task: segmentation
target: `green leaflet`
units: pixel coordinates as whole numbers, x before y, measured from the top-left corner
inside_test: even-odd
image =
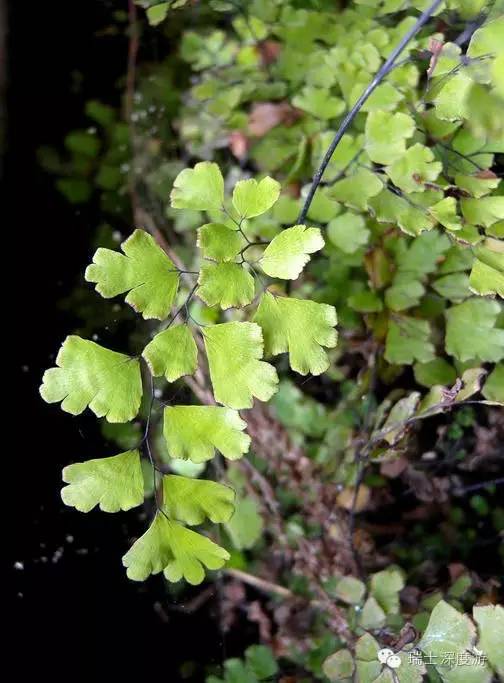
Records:
[[[334,590],[335,597],[348,604],[360,604],[365,595],[366,591],[365,584],[355,577],[348,575],[339,579]]]
[[[62,488],[61,496],[64,503],[82,512],[88,512],[97,505],[105,512],[116,512],[120,510],[128,510],[141,504],[144,499],[144,486],[139,451],[135,449],[110,457],[90,460],[85,462],[71,464],[63,469],[62,478],[68,485]]]
[[[329,190],[329,196],[339,201],[356,210],[365,211],[368,209],[368,204],[369,200],[379,194],[383,188],[383,184],[380,178],[374,173],[366,169],[359,169],[356,173],[346,178],[335,183]]]
[[[390,567],[372,575],[370,583],[370,592],[382,608],[388,614],[398,614],[400,605],[399,596],[400,591],[404,588],[405,584],[404,578],[402,573],[398,568]]]
[[[240,264],[227,262],[221,263],[202,263],[198,279],[197,296],[209,306],[219,305],[224,310],[233,307],[242,307],[251,303],[254,297],[255,284],[254,279]]]
[[[341,681],[345,682],[352,681],[353,674],[355,668],[353,656],[349,650],[344,649],[336,652],[329,656],[323,663],[323,672],[330,681]]]
[[[359,619],[359,625],[365,629],[378,629],[384,626],[387,617],[384,611],[373,596],[369,596],[365,602],[362,608]]]
[[[388,362],[396,364],[412,364],[416,361],[424,363],[434,359],[434,348],[430,340],[430,329],[428,321],[413,318],[396,316],[398,317],[390,321],[386,340],[385,357]]]
[[[200,524],[207,518],[214,523],[227,522],[233,516],[235,494],[233,489],[213,481],[196,479],[175,475],[168,475],[163,477],[163,508],[170,518],[192,525]]]
[[[393,311],[401,311],[417,305],[425,292],[424,286],[416,280],[400,282],[387,289],[385,293],[385,302],[388,308]]]
[[[197,347],[192,334],[187,325],[170,326],[156,335],[143,350],[142,355],[147,362],[154,377],[164,375],[168,382],[173,382],[185,375],[193,375],[197,368]]]
[[[414,367],[414,373],[416,382],[421,385],[427,387],[431,387],[437,385],[452,386],[456,380],[457,376],[455,369],[443,358],[436,358],[426,363],[416,363]]]
[[[196,164],[194,168],[181,171],[175,180],[171,194],[171,206],[176,209],[211,210],[217,210],[222,209],[224,201],[224,181],[218,165],[212,162],[205,161]]]
[[[394,113],[378,110],[369,113],[366,122],[365,133],[366,137],[365,148],[370,159],[376,163],[385,164],[390,164],[403,155],[406,150],[406,140],[414,135],[415,122],[409,115],[402,113]]]
[[[476,638],[476,628],[470,619],[442,599],[434,608],[431,613],[428,625],[418,646],[420,650],[429,656],[433,656],[438,674],[445,683],[456,683],[461,680],[465,683],[489,683],[492,674],[486,665],[476,664],[475,654],[472,665],[465,665],[463,678],[460,677],[460,668],[456,664],[461,654],[468,652],[471,656]],[[447,661],[445,652],[453,653],[454,657]]]
[[[504,330],[495,328],[496,321],[502,306],[496,301],[475,298],[471,298],[458,305],[452,307],[446,311],[446,330],[445,345],[447,353],[455,357],[462,362],[473,359],[483,362],[497,362],[504,357]]]
[[[212,406],[171,406],[164,409],[164,436],[167,442],[168,450],[171,458],[188,459],[196,463],[207,461],[213,457],[217,448],[227,459],[233,460],[237,459],[247,452],[250,444],[250,437],[242,433],[246,425],[237,412],[224,407]]]
[[[357,640],[355,655],[355,662],[359,683],[422,683],[426,669],[423,663],[410,659],[410,654],[407,648],[397,652],[380,646],[375,638],[367,633]],[[385,655],[386,659],[381,661],[379,657]]]
[[[415,237],[426,230],[431,230],[434,226],[436,221],[428,212],[424,211],[422,206],[416,203],[412,197],[409,201],[385,188],[377,196],[373,196],[369,201],[369,207],[379,222],[395,223],[400,227],[403,232]]]
[[[263,356],[263,339],[261,329],[257,324],[249,322],[230,322],[206,327],[202,330],[206,349],[215,399],[227,407],[239,409],[252,407],[254,397],[266,402],[277,390],[278,379],[276,371],[271,365],[261,360]]]
[[[168,14],[169,6],[169,2],[163,2],[158,4],[151,7],[147,8],[146,13],[148,21],[151,26],[156,26],[163,22],[166,18]]]
[[[430,214],[442,225],[448,229],[456,231],[462,229],[461,219],[457,212],[457,203],[454,197],[447,197],[429,208]]]
[[[127,569],[128,578],[138,581],[144,580],[151,574],[164,573],[166,579],[172,582],[176,582],[183,578],[192,585],[197,585],[202,582],[205,576],[204,568],[213,570],[220,569],[229,558],[228,552],[205,537],[170,520],[158,511],[148,530],[140,537],[123,557],[123,564]]]
[[[234,514],[225,526],[227,532],[235,548],[241,550],[252,548],[261,536],[263,529],[263,521],[259,511],[257,502],[252,497],[239,497],[236,502]]]
[[[61,409],[74,415],[82,413],[87,406],[99,417],[105,417],[110,422],[127,422],[135,417],[139,411],[142,394],[142,386],[139,361],[126,355],[109,350],[91,341],[75,336],[67,336],[56,358],[57,367],[47,370],[44,374],[40,392],[43,399],[49,403],[61,402]]]
[[[85,280],[96,283],[96,290],[105,298],[111,298],[128,291],[125,301],[146,318],[164,319],[168,316],[177,292],[179,276],[173,263],[149,234],[142,230],[135,230],[131,236],[121,245],[124,255],[108,249],[99,248],[94,255],[92,264],[86,268]]]
[[[270,648],[262,645],[252,645],[245,652],[248,667],[253,671],[255,675],[259,680],[270,679],[278,673],[278,666],[276,661]]]
[[[330,221],[327,228],[327,233],[330,241],[345,253],[349,254],[354,253],[361,247],[367,244],[371,232],[366,227],[365,219],[360,215],[351,212],[347,212],[335,218]]]
[[[462,199],[460,203],[463,216],[468,223],[475,225],[479,225],[488,228],[498,221],[504,219],[504,197],[500,196],[492,196],[488,197],[482,197],[478,199]]]
[[[294,97],[292,101],[295,106],[309,113],[318,118],[325,120],[331,119],[337,117],[344,112],[346,108],[345,103],[341,98],[332,96],[327,88],[323,88],[311,86],[306,86],[299,94]]]
[[[434,182],[437,178],[442,169],[442,164],[434,160],[434,155],[431,149],[417,143],[411,147],[402,155],[386,168],[386,172],[394,184],[405,192],[413,192],[424,191],[426,182]]]
[[[432,284],[432,288],[443,297],[451,301],[459,302],[470,296],[469,281],[469,277],[464,273],[452,273],[435,280]]]
[[[223,224],[215,223],[209,223],[198,229],[198,236],[197,245],[201,250],[204,257],[219,262],[232,261],[239,252],[242,247],[243,239],[241,235],[238,231],[232,230]]]
[[[489,193],[499,185],[500,181],[499,177],[490,171],[483,171],[473,175],[455,175],[454,179],[456,185],[476,198],[480,198]]]
[[[475,250],[476,258],[473,264],[469,280],[469,286],[472,292],[484,296],[488,295],[493,296],[497,294],[504,299],[504,242],[489,238],[485,241],[484,245],[478,246]]]
[[[279,197],[280,193],[280,184],[268,176],[258,182],[254,179],[239,181],[235,186],[232,199],[234,207],[242,219],[246,219],[258,216],[266,212],[275,204]]]
[[[307,300],[273,296],[269,291],[264,293],[253,320],[262,327],[266,354],[275,355],[288,351],[290,364],[293,370],[303,375],[309,374],[318,375],[329,368],[329,359],[322,347],[335,348],[337,341],[337,333],[334,328],[337,322],[336,310],[331,306]]]
[[[298,225],[284,230],[275,237],[266,248],[260,261],[262,269],[270,276],[285,279],[296,279],[310,259],[309,255],[323,248],[324,244],[321,232],[318,228],[308,228],[303,225]]]
[[[482,390],[484,397],[488,400],[498,402],[504,404],[504,364],[501,363],[495,366],[495,367],[488,377]]]
[[[407,250],[397,255],[397,261],[399,273],[404,274],[408,274],[413,279],[422,279],[427,275],[436,271],[437,265],[443,255],[450,247],[450,241],[447,236],[436,231],[421,234],[415,239],[411,241],[410,245]],[[467,267],[467,261],[463,260],[463,266],[456,267],[463,270]]]
[[[473,617],[478,627],[479,632],[478,649],[485,653],[491,666],[497,673],[502,680],[504,677],[504,651],[502,647],[502,637],[504,633],[504,607],[500,605],[489,605],[485,606],[473,606]]]

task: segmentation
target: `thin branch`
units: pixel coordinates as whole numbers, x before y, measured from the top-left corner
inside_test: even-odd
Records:
[[[278,595],[284,598],[291,599],[299,598],[293,592],[286,588],[238,569],[224,569],[225,574],[241,581],[261,591],[266,593]]]
[[[476,484],[458,488],[457,488],[452,492],[456,495],[460,495],[482,489],[491,486],[495,486],[504,485],[504,477],[501,477]]]
[[[412,39],[427,22],[441,4],[443,0],[434,0],[426,11],[422,13],[416,22],[401,40],[397,47],[395,48],[379,70],[369,85],[368,85],[352,108],[344,118],[322,161],[320,166],[314,176],[310,189],[298,218],[298,223],[303,224],[317,189],[334,152],[345,133],[364,104],[377,87],[393,68],[395,61]]]

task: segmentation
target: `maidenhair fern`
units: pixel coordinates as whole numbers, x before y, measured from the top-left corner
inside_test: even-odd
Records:
[[[271,277],[297,279],[312,254],[325,246],[320,229],[301,225],[285,229],[270,241],[255,240],[253,219],[271,209],[280,196],[280,185],[270,177],[237,182],[230,202],[224,197],[224,179],[216,163],[201,162],[177,175],[171,195],[173,208],[206,211],[217,221],[202,226],[197,233],[202,259],[197,281],[173,316],[168,316],[177,296],[182,272],[147,232],[138,229],[121,245],[122,253],[99,248],[84,276],[105,299],[126,293],[126,302],[145,317],[164,321],[141,355],[152,386],[152,377],[164,376],[169,383],[205,367],[198,355],[198,342],[207,364],[216,405],[172,405],[164,407],[163,434],[170,457],[202,464],[219,453],[233,461],[248,452],[250,440],[238,410],[251,408],[255,398],[266,402],[277,391],[278,379],[275,368],[262,358],[288,352],[291,368],[302,374],[321,374],[329,365],[324,349],[336,346],[336,312],[332,306],[280,295],[268,288],[256,269]],[[156,514],[146,532],[122,558],[130,579],[140,580],[161,572],[172,582],[183,578],[194,585],[204,579],[204,569],[219,570],[230,556],[227,551],[203,535],[187,528],[209,520],[214,523],[228,522],[233,514],[234,490],[217,482],[165,474],[157,470],[149,444],[149,413],[144,436],[136,448],[112,457],[72,464],[64,469],[63,501],[85,513],[97,505],[106,513],[141,506],[144,496],[140,451],[151,461],[155,485]],[[99,417],[103,416],[111,423],[125,423],[137,417],[142,399],[141,360],[105,348],[91,341],[70,335],[64,343],[53,368],[45,373],[40,393],[47,402],[61,402],[62,409],[76,416],[88,407]],[[180,321],[194,295],[210,306],[246,309],[240,319],[200,327],[188,314]]]
[[[111,423],[126,423],[137,418],[144,395],[150,403],[144,435],[130,450],[109,458],[71,465],[64,470],[63,501],[85,512],[98,504],[105,511],[125,510],[143,503],[140,452],[151,463],[154,475],[156,512],[149,528],[123,558],[130,578],[140,580],[162,571],[168,580],[203,581],[204,571],[222,568],[229,554],[205,536],[186,527],[204,522],[227,523],[233,514],[231,489],[219,483],[164,474],[157,467],[150,450],[150,413],[154,401],[153,376],[169,381],[208,372],[216,405],[171,405],[164,408],[163,435],[170,456],[204,464],[218,452],[231,461],[243,456],[251,445],[240,410],[251,409],[254,400],[268,401],[278,389],[277,371],[267,358],[287,352],[290,368],[301,375],[319,375],[330,367],[327,350],[337,346],[335,306],[287,294],[288,288],[269,279],[296,280],[312,257],[324,248],[323,268],[332,275],[328,301],[337,302],[341,320],[369,332],[393,373],[410,364],[417,382],[431,390],[421,399],[417,391],[395,404],[384,427],[371,435],[366,454],[387,435],[391,445],[401,437],[405,421],[423,418],[480,390],[488,401],[502,401],[502,364],[494,367],[484,388],[482,363],[499,363],[504,357],[502,307],[495,297],[504,295],[503,196],[493,166],[504,132],[502,113],[504,20],[497,10],[470,37],[467,51],[433,33],[424,69],[426,41],[417,35],[432,13],[394,21],[394,13],[410,7],[424,10],[430,3],[357,1],[342,12],[304,10],[284,2],[251,4],[248,20],[235,16],[231,26],[244,45],[220,29],[204,36],[188,30],[182,40],[181,56],[197,73],[180,109],[180,140],[189,157],[209,158],[220,141],[233,133],[246,137],[250,161],[262,178],[237,181],[230,198],[219,165],[205,160],[181,171],[174,180],[169,211],[178,232],[181,209],[198,232],[199,270],[187,272],[144,230],[135,230],[118,251],[98,249],[85,277],[105,299],[121,295],[142,317],[162,322],[137,359],[74,336],[67,337],[53,367],[44,374],[41,396],[75,415],[88,408]],[[286,98],[283,116],[271,125],[249,117],[249,104]],[[266,76],[261,66],[257,41],[272,35],[282,48]],[[197,323],[188,309],[193,296],[217,310],[216,323]],[[478,15],[484,3],[445,3],[462,17]],[[171,3],[163,3],[148,14],[153,25],[162,22]],[[380,601],[374,596],[363,614],[372,621]],[[288,189],[282,196],[280,184],[266,173],[279,176]],[[393,64],[389,57],[402,51],[404,62]],[[374,84],[371,96],[362,99],[370,82]],[[437,353],[451,355],[455,368]],[[454,373],[462,377],[450,391]]]

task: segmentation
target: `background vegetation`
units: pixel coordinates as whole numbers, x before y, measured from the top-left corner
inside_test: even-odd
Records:
[[[503,142],[502,4],[458,1],[439,8],[359,112],[336,149],[311,204],[303,210],[311,179],[346,113],[429,3],[386,3],[267,2],[143,3],[115,11],[107,30],[128,37],[128,71],[119,79],[120,107],[91,96],[85,106],[86,121],[81,129],[69,131],[60,147],[41,147],[38,158],[68,202],[77,207],[100,206],[100,223],[86,237],[93,246],[115,249],[137,226],[149,232],[188,276],[201,270],[196,228],[218,218],[204,206],[177,211],[168,198],[179,172],[203,159],[219,163],[228,193],[240,179],[270,175],[282,184],[282,194],[271,209],[243,226],[246,241],[268,243],[289,226],[301,221],[324,232],[324,249],[313,256],[300,279],[273,283],[260,271],[263,245],[252,245],[246,254],[257,288],[337,307],[339,344],[329,350],[324,374],[300,376],[284,354],[273,359],[281,380],[268,408],[259,403],[242,414],[252,439],[251,456],[231,464],[215,460],[204,476],[226,482],[236,491],[236,511],[222,529],[206,529],[232,555],[225,568],[200,590],[167,583],[168,604],[182,593],[190,610],[204,610],[216,587],[219,596],[217,619],[225,635],[241,632],[237,655],[212,669],[196,652],[178,667],[179,678],[236,681],[289,680],[432,681],[489,681],[503,671],[497,637],[504,637],[500,601],[504,510],[498,496],[502,475],[504,318],[502,310],[504,202],[498,164]],[[145,402],[139,418],[128,424],[101,423],[108,456],[148,442],[159,470],[193,478],[202,475],[205,465],[173,460],[162,436],[161,419],[165,405],[208,402],[211,387],[204,371],[188,382],[155,380],[155,402]],[[142,322],[121,298],[107,303],[83,282],[64,303],[78,318],[76,333],[137,356],[158,329],[152,322]],[[190,279],[181,277],[178,305],[191,327],[250,319],[249,309],[220,312],[224,306],[207,306]],[[147,515],[151,516],[157,501],[147,456],[144,469]],[[483,663],[441,662],[445,653],[478,652],[486,654]],[[435,662],[411,665],[410,649],[419,641],[424,655],[434,652]],[[377,649],[387,647],[400,654],[399,667],[378,660]],[[146,523],[143,511],[128,536],[139,536]],[[469,619],[475,605],[490,607]],[[302,320],[300,336],[311,327]]]

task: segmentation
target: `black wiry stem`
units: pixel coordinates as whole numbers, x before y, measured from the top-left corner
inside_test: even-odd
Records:
[[[376,88],[394,67],[395,61],[411,40],[426,23],[441,4],[443,0],[435,0],[420,16],[412,27],[403,37],[400,42],[387,59],[351,109],[344,118],[321,163],[313,178],[310,189],[299,215],[297,223],[303,224],[319,184],[336,148],[359,111]]]

